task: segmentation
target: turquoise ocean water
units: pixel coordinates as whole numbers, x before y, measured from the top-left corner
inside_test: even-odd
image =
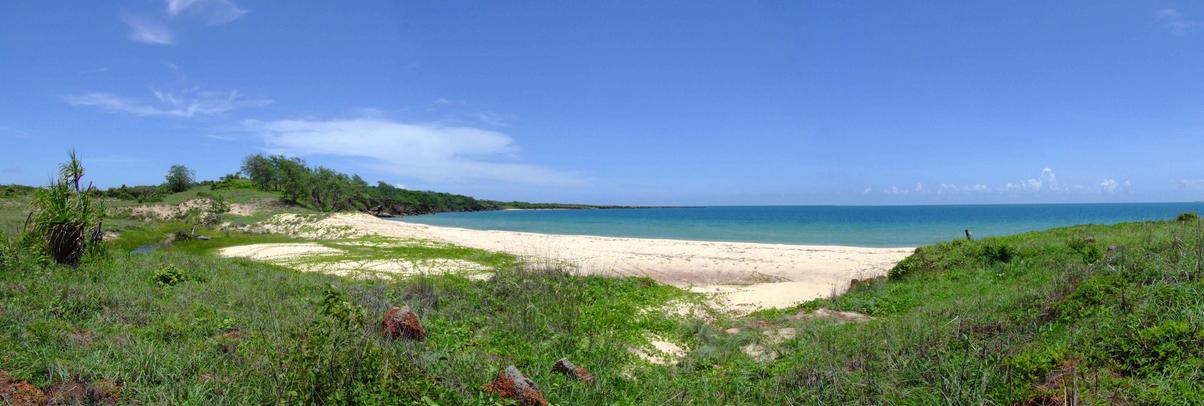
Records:
[[[961,205],[897,206],[728,206],[688,208],[508,211],[445,213],[398,218],[403,221],[450,227],[560,234],[718,241],[886,247],[918,246],[963,237],[963,229],[970,229],[976,237],[1011,234],[1077,224],[1110,224],[1130,221],[1171,219],[1179,213],[1189,211],[1204,213],[1204,203],[1132,203],[1125,204]]]

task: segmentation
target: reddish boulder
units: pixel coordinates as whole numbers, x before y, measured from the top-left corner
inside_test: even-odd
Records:
[[[587,382],[593,382],[594,378],[592,374],[585,368],[574,364],[566,358],[562,358],[555,363],[553,367],[553,371],[562,373],[580,381]]]
[[[417,315],[407,306],[401,308],[393,307],[386,313],[382,322],[382,335],[387,338],[393,339],[404,338],[421,341],[425,338],[425,332],[418,319]]]
[[[546,406],[549,404],[533,381],[524,376],[515,366],[509,366],[500,371],[494,381],[484,387],[486,390],[506,398],[514,399],[519,405],[526,406]]]
[[[94,404],[110,405],[119,403],[122,392],[120,385],[111,381],[105,380],[101,380],[93,382],[89,389],[89,396]]]
[[[43,391],[25,381],[20,381],[8,375],[4,372],[0,370],[0,404],[18,406],[31,405],[40,405],[46,402],[47,398]]]

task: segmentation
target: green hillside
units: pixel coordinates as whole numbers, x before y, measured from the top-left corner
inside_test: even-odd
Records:
[[[890,278],[866,283],[839,297],[813,301],[795,309],[761,311],[745,318],[707,311],[704,318],[661,311],[666,305],[705,303],[699,296],[645,279],[572,276],[557,269],[533,269],[503,254],[418,242],[387,249],[356,240],[320,242],[360,247],[359,258],[461,258],[489,265],[497,275],[484,281],[451,275],[360,280],[296,271],[259,262],[216,257],[212,251],[224,245],[297,240],[281,236],[213,233],[213,240],[177,242],[149,255],[128,253],[133,241],[171,223],[148,223],[88,254],[77,269],[51,263],[12,239],[5,240],[0,278],[0,371],[46,391],[71,381],[96,387],[119,386],[123,403],[263,403],[505,404],[483,389],[500,368],[513,363],[534,380],[553,404],[783,404],[796,403],[1009,404],[1022,401],[1165,404],[1199,403],[1204,367],[1204,225],[1196,218],[1186,220],[1072,227],[979,241],[953,241],[923,248],[893,269]],[[408,305],[420,315],[429,337],[421,343],[381,339],[380,316],[392,305]],[[632,350],[646,347],[652,336],[682,344],[689,352],[673,365],[643,362]],[[553,361],[566,357],[590,369],[598,379],[587,385],[550,371]],[[874,319],[857,324],[796,316],[818,308],[865,313]],[[750,345],[772,356],[749,356]]]

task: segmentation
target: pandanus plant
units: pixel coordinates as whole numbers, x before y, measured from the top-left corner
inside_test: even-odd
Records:
[[[58,263],[74,266],[78,264],[87,245],[100,241],[102,234],[103,207],[92,200],[88,190],[81,190],[79,183],[84,173],[84,168],[73,150],[68,162],[60,166],[60,178],[54,181],[47,187],[36,191],[32,200],[33,207],[26,224],[27,236],[35,239],[43,245],[50,256]]]

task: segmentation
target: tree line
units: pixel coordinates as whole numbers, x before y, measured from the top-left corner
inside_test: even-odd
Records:
[[[240,171],[260,190],[280,192],[285,199],[296,204],[320,211],[362,211],[378,215],[405,215],[443,212],[497,210],[505,207],[499,202],[480,200],[468,196],[439,192],[406,190],[379,181],[374,187],[357,175],[349,175],[321,166],[310,168],[303,159],[274,155],[253,154],[245,158]]]

